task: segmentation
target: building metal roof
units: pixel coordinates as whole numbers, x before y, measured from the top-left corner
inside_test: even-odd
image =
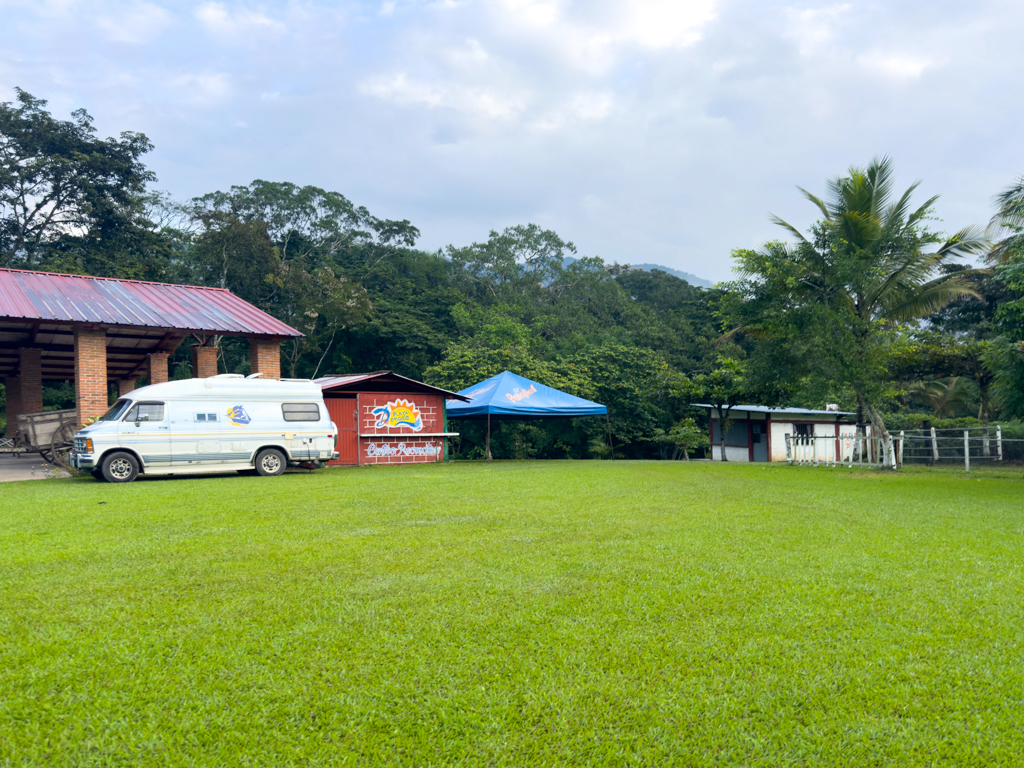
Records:
[[[296,337],[304,335],[224,289],[8,269],[0,269],[0,318],[65,325],[94,325],[184,330],[190,332],[253,336]]]
[[[835,410],[822,410],[788,407],[774,407],[754,405],[736,405],[729,409],[729,411],[766,413],[774,415],[818,415],[841,416],[855,416],[856,412],[847,412]],[[717,409],[718,406],[712,404],[696,403],[692,403],[693,407],[699,407],[713,409]]]
[[[468,402],[470,398],[386,370],[368,373],[326,376],[314,380],[324,392],[359,391],[394,392],[409,391],[442,395],[447,399],[453,399]]]

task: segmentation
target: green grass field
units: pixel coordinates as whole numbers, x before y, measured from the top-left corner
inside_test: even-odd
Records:
[[[513,462],[325,471],[276,477],[167,478],[114,486],[83,478],[4,484],[0,493],[0,765],[627,765],[1013,765],[1024,755],[1024,484],[1019,471],[969,477],[953,472],[870,473],[778,466],[603,462]]]

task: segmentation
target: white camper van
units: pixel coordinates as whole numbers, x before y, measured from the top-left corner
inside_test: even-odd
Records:
[[[225,373],[216,377],[175,381],[143,387],[119,399],[104,416],[75,434],[71,466],[111,482],[132,482],[139,474],[160,475],[238,471],[279,476],[288,465],[308,464],[338,458],[335,449],[336,426],[330,421],[320,387],[310,380],[269,380]]]

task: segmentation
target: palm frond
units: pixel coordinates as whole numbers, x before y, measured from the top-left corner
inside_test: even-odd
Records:
[[[991,243],[984,228],[977,226],[969,226],[961,230],[948,239],[936,252],[941,260],[966,256],[984,252],[990,249]]]
[[[779,217],[771,214],[770,220],[775,224],[788,230],[792,234],[801,242],[811,245],[810,241],[795,227]]]
[[[965,280],[953,278],[938,281],[909,296],[905,297],[902,302],[884,308],[884,318],[900,321],[908,321],[928,316],[940,310],[954,300],[970,296],[979,297],[979,293],[975,286]]]
[[[939,195],[934,195],[907,217],[906,224],[908,227],[917,223],[925,218],[931,212],[932,208],[939,198]]]
[[[798,186],[797,188],[803,195],[806,199],[816,205],[820,209],[826,220],[829,220],[833,217],[827,205],[822,199],[805,189]]]
[[[890,157],[884,155],[872,159],[864,172],[871,190],[871,204],[870,211],[877,218],[882,219],[881,212],[887,208],[892,193],[894,170],[894,163]]]
[[[907,216],[912,195],[920,185],[921,181],[916,181],[905,191],[898,201],[887,208],[884,216],[885,224],[885,228],[888,232],[894,227],[902,228],[903,223]]]

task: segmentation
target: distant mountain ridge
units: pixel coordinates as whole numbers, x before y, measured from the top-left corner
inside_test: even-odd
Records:
[[[640,264],[630,264],[631,267],[641,269],[645,271],[660,270],[684,280],[690,284],[698,287],[709,288],[713,287],[713,283],[690,273],[678,270],[661,265],[646,263]]]
[[[697,287],[710,288],[714,285],[711,281],[704,279],[690,273],[670,268],[666,266],[648,263],[640,264],[629,264],[630,268],[639,269],[646,271],[659,270],[667,273],[684,280],[690,284]],[[573,257],[564,257],[563,262],[564,266],[569,266],[578,259]]]

